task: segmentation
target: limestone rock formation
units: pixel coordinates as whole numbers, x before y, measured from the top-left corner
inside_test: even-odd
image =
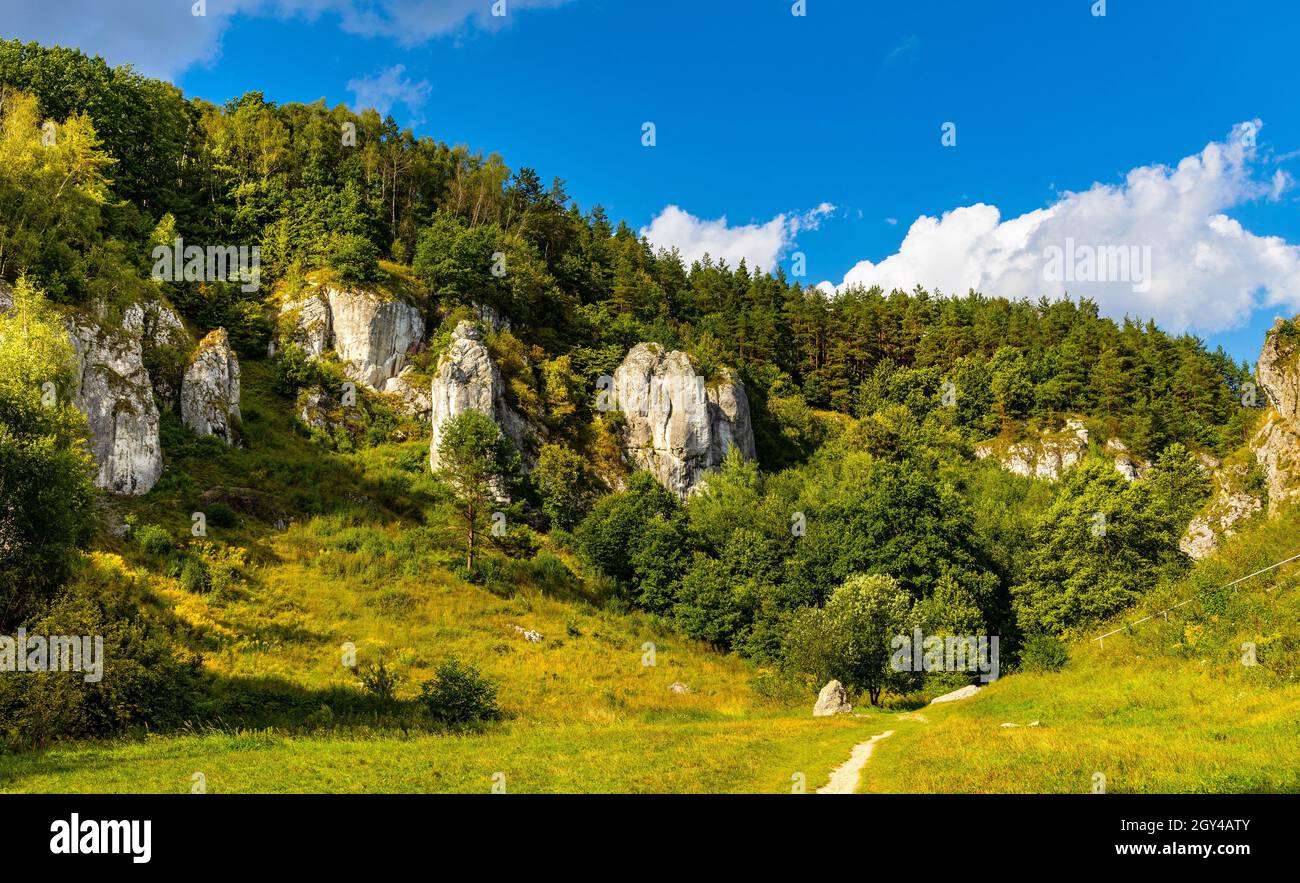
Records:
[[[1292,425],[1300,424],[1300,321],[1287,322],[1279,318],[1268,334],[1257,365],[1257,378],[1272,406],[1282,418]]]
[[[846,690],[838,680],[830,680],[820,691],[812,713],[814,717],[827,716],[852,712],[852,707],[849,702]]]
[[[176,411],[179,407],[182,382],[187,359],[194,346],[194,342],[177,313],[166,304],[159,300],[142,304],[143,318],[142,345],[143,360],[149,373],[154,391],[168,410]]]
[[[994,456],[1005,469],[1019,475],[1053,481],[1057,480],[1068,469],[1082,460],[1088,449],[1090,434],[1082,422],[1076,419],[1070,419],[1062,431],[1055,433],[1043,433],[1037,441],[1014,443],[1003,447],[995,440],[977,445],[973,451],[979,460]]]
[[[1272,406],[1251,442],[1255,456],[1267,474],[1270,513],[1276,514],[1282,507],[1300,498],[1300,324],[1279,319],[1267,336],[1257,367],[1256,375]]]
[[[215,436],[230,445],[238,444],[239,438],[240,408],[240,369],[237,357],[229,345],[228,335],[224,329],[217,329],[209,334],[199,345],[183,378],[180,398],[182,417],[184,424],[200,436]]]
[[[481,332],[474,322],[462,321],[454,329],[450,348],[441,357],[430,389],[430,420],[432,427],[430,450],[430,466],[436,471],[440,465],[438,449],[441,441],[443,425],[449,420],[469,410],[476,410],[491,417],[522,452],[529,448],[530,431],[526,423],[506,402],[501,375],[481,338]]]
[[[424,318],[416,307],[403,301],[386,297],[371,291],[324,285],[315,286],[302,296],[284,304],[280,309],[281,322],[287,329],[289,338],[311,357],[318,357],[328,350],[334,350],[350,378],[376,391],[383,391],[390,380],[398,378],[407,364],[407,352],[424,340]]]
[[[431,419],[432,402],[428,393],[422,384],[415,381],[413,370],[408,366],[397,376],[386,381],[382,391],[387,394],[396,396],[399,403],[399,409],[404,413],[426,421]]]
[[[1209,455],[1202,453],[1197,455],[1198,466],[1211,480],[1213,489],[1209,502],[1191,521],[1179,543],[1180,549],[1191,558],[1199,560],[1211,553],[1223,537],[1230,536],[1235,532],[1234,525],[1262,509],[1262,499],[1246,490],[1249,467],[1243,463],[1224,464]]]
[[[374,293],[330,288],[327,293],[331,313],[335,351],[349,376],[373,389],[380,390],[389,379],[397,377],[405,366],[408,350],[424,338],[424,320],[417,308],[401,301],[384,299]]]
[[[1147,461],[1140,461],[1121,440],[1112,438],[1107,441],[1105,447],[1106,452],[1112,457],[1116,470],[1127,480],[1131,482],[1144,477],[1152,464]]]
[[[711,387],[706,387],[706,394],[709,401],[712,439],[710,457],[712,462],[720,464],[731,448],[738,448],[746,459],[757,459],[749,405],[742,382],[729,368],[723,371],[723,382]]]
[[[1267,476],[1270,514],[1276,514],[1286,505],[1300,497],[1300,429],[1283,419],[1276,413],[1271,413],[1251,441],[1251,445],[1257,460],[1264,469]]]
[[[70,315],[66,322],[76,358],[75,404],[87,418],[91,437],[90,449],[98,467],[96,485],[117,493],[136,495],[147,493],[162,475],[163,463],[159,435],[159,415],[154,399],[150,378],[142,359],[142,341],[144,330],[144,309],[136,303],[126,310],[119,329],[105,321],[81,314]]]
[[[281,321],[290,327],[290,339],[310,357],[317,358],[333,346],[333,324],[329,298],[324,291],[314,290],[302,298],[285,303],[280,310]]]
[[[726,374],[718,384],[710,387],[695,371],[686,353],[665,350],[656,344],[643,343],[633,347],[614,375],[613,392],[616,404],[626,418],[624,446],[635,467],[651,472],[664,487],[684,499],[696,490],[707,472],[718,467],[729,450],[736,447],[745,457],[754,458],[755,450],[748,401],[743,385],[733,374]]]

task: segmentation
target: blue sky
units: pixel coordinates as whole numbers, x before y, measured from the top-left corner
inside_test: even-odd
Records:
[[[1273,316],[1300,311],[1300,109],[1294,60],[1300,3],[1225,3],[1214,0],[1107,0],[1105,16],[1094,16],[1094,0],[971,2],[806,0],[806,16],[792,16],[792,0],[507,0],[504,18],[491,17],[489,0],[208,0],[204,18],[193,17],[190,0],[73,0],[56,16],[47,2],[0,0],[0,35],[73,45],[175,80],[187,93],[218,102],[257,89],[276,101],[376,102],[418,133],[501,153],[508,164],[566,178],[570,194],[585,208],[598,202],[660,243],[789,267],[796,251],[806,257],[807,282],[940,285],[947,292],[973,281],[988,294],[1088,293],[1111,315],[1153,316],[1171,330],[1190,330],[1252,362]],[[1068,238],[1087,245],[1150,249],[1148,290],[1130,280],[1046,279],[1043,250]],[[657,127],[654,148],[641,144],[645,121]],[[942,126],[955,123],[956,146],[941,144]]]

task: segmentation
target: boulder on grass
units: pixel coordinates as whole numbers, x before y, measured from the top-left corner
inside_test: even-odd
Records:
[[[838,680],[831,680],[821,690],[813,710],[813,717],[828,716],[852,712],[852,707],[849,702],[846,690]]]

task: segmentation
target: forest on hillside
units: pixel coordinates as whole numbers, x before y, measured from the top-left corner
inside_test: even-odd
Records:
[[[514,409],[547,432],[537,465],[517,489],[523,536],[498,545],[465,580],[490,584],[499,559],[532,554],[542,542],[576,553],[606,605],[652,613],[686,636],[823,681],[832,675],[873,693],[917,687],[861,662],[848,664],[832,638],[842,628],[1001,636],[1010,653],[1049,645],[1117,614],[1189,566],[1178,539],[1212,490],[1194,455],[1228,456],[1242,445],[1259,412],[1242,404],[1251,369],[1189,335],[1174,336],[1139,318],[1112,321],[1089,300],[1013,301],[972,292],[850,290],[831,296],[803,280],[656,249],[625,223],[569,199],[564,179],[404,130],[391,117],[316,104],[274,104],[253,91],[220,107],[74,50],[0,41],[0,277],[21,292],[24,352],[11,316],[0,352],[0,470],[10,512],[3,526],[7,594],[0,597],[0,631],[60,615],[132,621],[127,608],[86,612],[95,602],[59,593],[96,532],[86,459],[75,455],[76,415],[40,407],[38,376],[69,382],[56,314],[98,302],[122,305],[161,292],[198,337],[223,327],[243,360],[270,364],[286,411],[300,389],[341,380],[278,340],[271,298],[320,272],[353,286],[404,287],[424,315],[432,345],[412,358],[427,371],[465,308],[488,306],[511,323],[489,340]],[[683,350],[705,378],[734,367],[749,390],[758,461],[733,454],[700,493],[683,503],[642,472],[611,488],[607,468],[618,417],[595,408],[598,381],[644,340]],[[1087,460],[1050,486],[973,459],[973,443],[1055,430],[1073,416],[1152,463],[1144,481],[1129,482],[1102,458]],[[262,283],[151,281],[151,250],[179,238],[188,243],[260,246]],[[302,435],[323,450],[351,452],[394,442],[382,403],[366,404],[375,431],[345,438]],[[193,661],[123,627],[131,652],[182,669]],[[103,731],[150,717],[145,702],[135,711],[88,716]],[[1100,511],[1114,528],[1099,535],[1091,526]],[[492,272],[502,254],[510,272]]]

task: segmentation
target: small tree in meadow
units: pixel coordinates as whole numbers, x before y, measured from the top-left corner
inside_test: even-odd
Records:
[[[469,410],[444,422],[438,450],[440,466],[439,475],[455,492],[457,518],[466,536],[467,546],[466,567],[473,571],[478,540],[498,500],[505,477],[514,471],[519,457],[493,420],[481,412]]]

